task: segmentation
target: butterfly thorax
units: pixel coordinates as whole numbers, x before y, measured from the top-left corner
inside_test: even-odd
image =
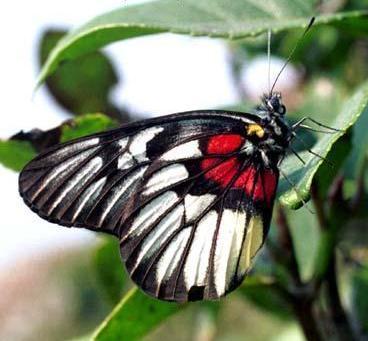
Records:
[[[248,141],[252,144],[251,149],[249,152],[254,154],[262,159],[266,167],[278,164],[279,161],[283,158],[290,143],[291,137],[291,129],[285,117],[286,109],[282,103],[281,94],[279,93],[271,93],[273,94],[263,96],[261,105],[257,107],[257,114],[261,119],[259,125],[255,125],[258,129],[251,125],[248,129]]]

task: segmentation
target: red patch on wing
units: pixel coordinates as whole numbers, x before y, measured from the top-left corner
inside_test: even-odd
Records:
[[[210,138],[207,145],[207,153],[210,154],[225,154],[233,152],[237,150],[241,147],[244,142],[244,138],[242,136],[235,134],[224,134],[220,135],[216,135]]]
[[[271,170],[263,170],[262,173],[258,173],[252,165],[244,169],[234,182],[233,178],[239,172],[240,162],[237,157],[230,157],[228,160],[224,161],[220,158],[208,158],[201,161],[201,167],[203,170],[210,169],[203,175],[209,180],[214,181],[224,188],[228,186],[233,180],[232,188],[244,189],[245,193],[249,196],[258,201],[265,201],[270,205],[276,190],[278,176]],[[232,135],[218,135],[209,139],[207,147],[207,154],[227,154],[238,150],[244,142],[244,137],[234,134]]]
[[[237,172],[240,166],[238,159],[236,157],[232,157],[227,160],[222,162],[222,158],[212,158],[204,159],[201,163],[201,168],[204,170],[211,168],[208,172],[205,173],[205,177],[220,184],[222,187],[226,187],[231,181]],[[222,134],[220,135],[216,135],[210,138],[207,143],[206,152],[209,154],[228,154],[236,151],[240,149],[244,142],[244,138],[237,134]],[[214,165],[219,164],[216,166]]]
[[[236,157],[232,157],[227,160],[222,162],[221,163],[221,159],[217,158],[211,158],[205,159],[201,162],[201,166],[203,170],[212,168],[203,175],[208,179],[214,181],[220,184],[224,188],[229,184],[238,171],[240,166],[239,162]],[[216,166],[214,165],[219,164]]]
[[[257,174],[256,168],[250,166],[241,172],[235,181],[233,179],[239,171],[240,163],[237,157],[231,157],[227,160],[223,162],[221,158],[208,158],[201,161],[201,167],[203,170],[210,169],[203,175],[208,179],[214,181],[219,184],[224,188],[228,186],[233,180],[232,188],[244,189],[245,193],[254,200],[265,201],[270,205],[276,190],[278,176],[271,170],[265,169]],[[244,142],[244,138],[241,136],[236,134],[224,135],[217,135],[210,138],[206,149],[208,154],[226,154],[234,152],[240,149]]]
[[[258,173],[254,167],[250,166],[243,171],[234,183],[233,187],[238,188],[243,188],[247,194],[247,195],[252,196],[254,200],[266,200],[269,205],[275,193],[277,184],[277,176],[272,170],[266,169]]]
[[[267,201],[270,205],[272,199],[275,195],[276,189],[277,189],[278,177],[275,173],[270,170],[265,170],[263,173],[263,181],[265,189],[264,190]]]

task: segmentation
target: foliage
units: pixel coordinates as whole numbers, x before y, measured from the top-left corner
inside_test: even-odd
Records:
[[[354,304],[356,308],[356,312],[357,316],[362,323],[361,327],[364,333],[368,333],[368,299],[367,295],[368,285],[368,269],[366,266],[355,271],[353,278],[354,285],[353,300]]]
[[[110,102],[109,92],[118,80],[113,66],[106,55],[95,50],[110,43],[139,36],[169,32],[227,39],[233,55],[232,66],[236,75],[245,55],[250,58],[264,52],[266,42],[262,34],[270,28],[275,34],[274,53],[285,58],[294,45],[312,15],[316,15],[316,25],[298,47],[292,60],[305,67],[306,75],[303,90],[304,98],[297,109],[337,129],[334,134],[317,134],[312,137],[314,155],[305,150],[299,152],[305,166],[292,154],[282,163],[282,170],[295,186],[292,190],[288,181],[281,179],[266,256],[260,256],[250,277],[239,290],[241,300],[246,299],[261,310],[286,321],[297,321],[308,340],[322,340],[331,337],[341,340],[354,340],[367,335],[367,275],[368,255],[366,242],[362,242],[363,227],[368,223],[366,207],[368,201],[367,172],[366,129],[368,122],[368,90],[366,58],[368,51],[368,12],[358,1],[328,2],[272,0],[265,1],[241,0],[207,0],[199,2],[195,0],[158,0],[139,5],[122,7],[93,19],[81,27],[66,34],[51,30],[44,34],[40,48],[40,59],[43,64],[38,80],[38,86],[45,81],[50,92],[60,105],[79,116],[48,131],[35,130],[28,133],[18,133],[8,140],[0,140],[0,163],[17,172],[38,152],[54,144],[114,127],[117,122],[102,114],[89,114],[93,112],[102,112],[120,121],[128,120],[129,115]],[[122,339],[136,340],[148,335],[156,326],[181,310],[185,306],[153,300],[136,289],[126,291],[128,280],[122,273],[116,243],[106,239],[95,252],[93,260],[96,277],[110,305],[116,305],[108,317],[85,339],[108,340]],[[352,295],[347,306],[342,303],[339,278],[347,276]],[[327,94],[316,91],[322,80],[334,88]],[[298,209],[310,198],[314,215],[304,209],[292,211],[286,208]],[[222,306],[221,302],[215,309],[207,309],[213,317],[221,314]],[[295,122],[301,116],[291,112],[290,119]],[[325,311],[316,313],[316,306]],[[339,257],[348,260],[340,264]],[[302,144],[297,149],[306,149]]]
[[[108,301],[114,306],[122,296],[124,285],[126,281],[120,266],[121,262],[119,252],[118,241],[114,239],[106,239],[99,246],[95,253],[93,262],[97,278],[100,285],[101,285],[102,291],[107,297]]]
[[[50,93],[59,105],[68,111],[76,115],[94,112],[102,112],[116,119],[122,119],[124,112],[111,102],[110,96],[110,92],[118,82],[118,74],[108,57],[103,52],[95,51],[82,56],[73,62],[62,64],[55,73],[46,80],[46,84]],[[40,63],[42,66],[50,52],[61,38],[66,34],[66,31],[56,30],[51,29],[44,32],[41,41],[39,51],[39,57]]]
[[[177,311],[182,307],[176,304],[148,299],[146,298],[148,297],[136,288],[128,292],[122,300],[100,326],[93,336],[93,339],[98,340],[112,340],[116,339],[137,340],[149,332],[153,328],[163,320]]]
[[[24,166],[28,162],[36,155],[36,152],[30,143],[26,141],[9,140],[7,141],[0,140],[0,158],[1,162],[4,166],[19,172]]]

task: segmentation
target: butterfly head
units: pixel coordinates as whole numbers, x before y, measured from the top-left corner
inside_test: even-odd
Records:
[[[283,105],[282,100],[281,93],[277,92],[274,92],[270,94],[265,94],[262,98],[262,104],[265,110],[266,109],[271,115],[280,116],[284,116],[286,112],[286,107]]]

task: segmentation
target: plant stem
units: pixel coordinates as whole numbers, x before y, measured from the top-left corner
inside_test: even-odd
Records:
[[[338,289],[336,274],[336,257],[334,254],[331,260],[330,265],[326,274],[327,295],[329,302],[330,312],[332,321],[336,329],[337,334],[339,340],[344,341],[350,341],[355,340],[354,332],[351,327],[342,305]]]
[[[356,214],[362,203],[362,201],[364,194],[364,180],[367,163],[367,159],[365,158],[362,165],[360,170],[359,171],[358,177],[356,182],[357,186],[357,188],[356,192],[352,198],[350,204],[350,210],[352,214]]]
[[[313,299],[308,298],[304,300],[302,297],[298,297],[294,296],[293,305],[294,311],[297,318],[305,336],[308,341],[318,341],[323,340],[320,333],[317,322],[314,316],[313,307]]]
[[[290,229],[285,212],[280,205],[277,210],[277,223],[279,230],[278,236],[280,245],[286,254],[284,258],[284,265],[288,270],[293,280],[292,290],[290,288],[289,295],[293,309],[305,336],[308,341],[318,341],[323,340],[319,330],[317,320],[315,317],[313,310],[313,304],[315,297],[302,281],[300,274],[296,256],[292,241],[292,238],[290,233]]]
[[[279,240],[279,244],[282,250],[286,253],[284,259],[285,264],[289,271],[294,281],[294,285],[301,286],[302,284],[301,278],[294,249],[290,232],[290,228],[287,219],[284,209],[280,206],[278,206],[277,213],[277,224],[279,228],[278,238]]]
[[[355,340],[353,331],[350,325],[345,311],[342,305],[338,289],[336,270],[336,260],[335,249],[337,241],[337,235],[339,230],[347,221],[349,214],[346,209],[346,205],[343,199],[342,189],[343,183],[343,178],[338,176],[331,186],[332,190],[329,197],[330,207],[330,212],[327,216],[323,201],[319,195],[317,186],[312,185],[312,197],[316,208],[318,221],[322,232],[321,241],[319,247],[314,282],[315,286],[315,290],[319,290],[320,285],[325,281],[326,282],[327,296],[330,316],[337,335],[337,339],[342,341],[349,340]]]

